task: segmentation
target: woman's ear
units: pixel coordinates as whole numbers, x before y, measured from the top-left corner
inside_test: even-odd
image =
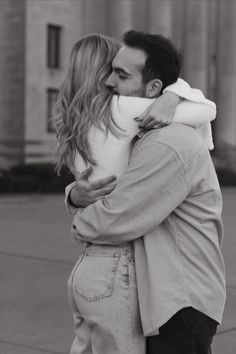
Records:
[[[158,79],[154,79],[150,81],[149,81],[147,85],[146,86],[146,91],[145,93],[147,98],[154,98],[159,96],[161,92],[163,85],[162,81]]]

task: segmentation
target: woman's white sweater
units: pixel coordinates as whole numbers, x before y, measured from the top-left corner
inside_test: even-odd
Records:
[[[94,168],[89,180],[94,180],[112,175],[116,175],[118,179],[123,173],[128,165],[131,149],[131,142],[140,129],[134,118],[139,117],[149,105],[153,103],[154,99],[125,96],[113,96],[111,103],[111,113],[113,118],[119,127],[125,131],[125,135],[117,139],[110,131],[106,136],[105,129],[104,131],[95,127],[91,127],[88,134],[88,139],[90,144],[93,157],[97,164]],[[214,103],[206,99],[200,90],[193,89],[183,80],[179,79],[176,83],[167,87],[164,92],[168,91],[172,92],[185,99],[177,106],[173,122],[186,124],[197,128],[202,136],[204,142],[208,145],[209,149],[213,148],[212,136],[211,131],[210,121],[214,119],[216,115],[216,108]],[[81,172],[88,167],[78,153],[75,160],[76,171]]]

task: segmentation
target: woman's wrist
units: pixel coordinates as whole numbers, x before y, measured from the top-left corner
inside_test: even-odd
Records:
[[[166,91],[163,93],[163,97],[164,95],[169,101],[177,106],[183,99],[183,98],[177,95],[177,94],[170,91]]]

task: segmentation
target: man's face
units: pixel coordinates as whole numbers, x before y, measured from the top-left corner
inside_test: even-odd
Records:
[[[146,61],[146,54],[142,50],[131,48],[127,46],[123,46],[118,53],[114,59],[112,65],[113,70],[111,74],[108,78],[105,85],[111,89],[113,94],[129,96],[145,97],[145,91],[146,85],[142,81],[142,71]]]

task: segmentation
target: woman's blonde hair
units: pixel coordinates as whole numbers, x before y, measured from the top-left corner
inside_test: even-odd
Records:
[[[86,164],[96,165],[96,161],[93,158],[88,140],[88,131],[92,125],[105,130],[107,135],[110,130],[115,136],[119,137],[119,128],[110,115],[110,103],[112,96],[110,91],[106,88],[105,83],[111,72],[111,63],[121,46],[120,42],[108,37],[98,34],[91,34],[80,39],[73,47],[71,52],[68,70],[64,81],[61,86],[58,97],[53,110],[53,118],[55,122],[57,137],[58,148],[57,153],[58,159],[56,169],[59,175],[64,163],[75,174],[74,160],[77,152],[80,154]]]

